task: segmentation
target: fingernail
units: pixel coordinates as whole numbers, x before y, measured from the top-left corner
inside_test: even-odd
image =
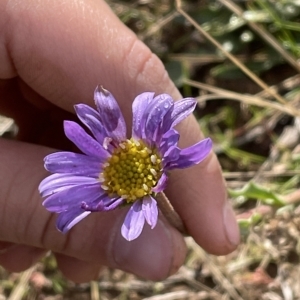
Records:
[[[225,231],[225,233],[229,242],[235,247],[239,244],[240,240],[240,234],[236,219],[235,214],[228,200],[226,202],[223,208],[223,219]]]
[[[112,255],[115,267],[142,277],[146,279],[155,280],[162,280],[178,269],[184,260],[185,254],[185,248],[182,236],[175,230],[161,220],[159,220],[155,228],[151,229],[146,223],[142,233],[137,239],[129,242],[123,238],[119,229],[113,244]]]

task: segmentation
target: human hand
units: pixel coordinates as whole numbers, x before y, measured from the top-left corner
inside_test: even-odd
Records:
[[[162,218],[153,230],[145,226],[142,236],[128,243],[121,235],[120,230],[127,209],[92,214],[64,236],[55,229],[56,215],[48,213],[41,205],[42,201],[37,189],[40,181],[48,175],[43,168],[43,158],[57,149],[68,150],[71,146],[63,135],[62,124],[63,119],[76,119],[73,114],[73,104],[84,103],[93,106],[93,91],[99,83],[112,92],[118,101],[128,126],[131,126],[131,104],[136,95],[145,91],[170,94],[174,99],[181,99],[180,95],[166,73],[162,64],[136,36],[118,20],[104,1],[94,0],[71,0],[65,1],[47,0],[40,2],[25,0],[0,0],[0,98],[0,112],[15,119],[20,129],[18,136],[20,141],[0,140],[0,203],[1,207],[0,254],[0,264],[11,271],[20,271],[28,267],[49,249],[54,252],[60,269],[71,280],[78,282],[94,279],[102,265],[119,268],[153,280],[162,279],[175,272],[184,261],[186,250],[183,237]],[[225,254],[234,250],[239,241],[239,234],[233,212],[226,199],[226,191],[216,156],[212,153],[199,165],[189,169],[172,172],[166,193],[184,222],[189,233],[201,247],[212,254]],[[182,147],[191,145],[203,138],[194,117],[190,117],[179,126]]]

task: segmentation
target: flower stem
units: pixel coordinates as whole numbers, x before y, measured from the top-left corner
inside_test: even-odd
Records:
[[[172,226],[174,227],[180,232],[185,235],[187,235],[187,231],[180,217],[173,207],[166,195],[162,192],[160,192],[156,195],[155,199],[157,200],[159,208],[163,214]]]

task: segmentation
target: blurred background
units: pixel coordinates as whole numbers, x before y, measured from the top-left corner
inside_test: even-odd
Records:
[[[123,22],[128,26],[162,59],[169,74],[183,95],[196,97],[199,103],[195,114],[204,133],[212,138],[228,185],[228,192],[236,213],[241,230],[242,242],[238,249],[230,255],[219,257],[208,255],[190,238],[186,238],[189,250],[185,265],[174,275],[162,282],[149,282],[117,270],[105,269],[99,274],[99,281],[77,285],[66,280],[57,270],[55,261],[50,254],[36,265],[21,274],[9,273],[0,268],[0,300],[37,299],[57,300],[68,299],[174,300],[179,299],[289,300],[300,299],[300,145],[300,73],[300,0],[198,0],[188,1],[156,0],[122,1],[112,0],[107,2]],[[16,129],[11,119],[0,118],[0,135],[13,135]]]

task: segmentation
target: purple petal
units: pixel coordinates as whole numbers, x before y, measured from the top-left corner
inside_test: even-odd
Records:
[[[63,211],[68,210],[75,207],[80,207],[83,201],[88,204],[94,201],[104,195],[105,191],[101,188],[100,183],[96,183],[98,184],[80,185],[75,186],[68,188],[70,189],[65,189],[50,196],[43,202],[43,207],[44,205],[48,211],[59,213]]]
[[[93,201],[92,203],[88,204],[85,202],[83,202],[81,206],[84,210],[93,212],[104,211],[108,211],[113,210],[119,206],[124,203],[124,199],[120,198],[121,197],[114,198],[110,198],[106,196],[100,199],[97,199],[97,201]]]
[[[174,102],[171,96],[167,94],[163,94],[156,96],[153,100],[149,105],[146,111],[147,117],[145,125],[145,135],[147,140],[158,142],[156,141],[160,140],[161,136],[159,128],[164,117],[168,111],[173,109],[174,103]]]
[[[89,156],[90,156],[98,158],[100,162],[104,162],[110,155],[100,144],[83,130],[83,128],[76,123],[71,121],[64,121],[64,128],[66,136],[84,153]]]
[[[162,191],[166,189],[168,177],[167,176],[165,173],[163,173],[160,178],[156,186],[151,190],[155,193],[163,192]]]
[[[74,209],[60,213],[57,219],[56,225],[58,230],[64,233],[65,233],[69,230],[75,225],[91,213],[92,212],[81,210],[83,209],[78,208],[74,208]]]
[[[140,139],[144,138],[144,130],[146,118],[144,116],[145,111],[153,99],[155,93],[151,92],[146,92],[137,96],[134,100],[132,106],[133,116],[132,133],[132,137],[136,139]]]
[[[171,127],[173,127],[175,126],[183,120],[193,112],[195,108],[197,103],[195,99],[193,98],[185,98],[175,102],[174,107],[171,118]]]
[[[39,191],[42,197],[46,197],[47,196],[58,192],[64,189],[66,189],[72,187],[76,185],[83,185],[94,184],[99,183],[97,179],[89,177],[79,176],[75,176],[68,174],[52,174],[46,178],[40,183],[39,187]]]
[[[165,152],[172,146],[177,146],[178,141],[180,136],[178,132],[176,130],[172,129],[169,129],[162,137],[161,142],[159,148],[160,151],[163,156],[164,156]]]
[[[144,197],[142,201],[142,211],[143,209],[145,219],[147,222],[151,227],[152,230],[155,226],[156,226],[158,218],[158,211],[157,204],[156,200],[150,196],[148,197]]]
[[[168,111],[168,112],[164,117],[163,122],[162,122],[159,130],[161,135],[162,135],[175,126],[185,118],[191,113],[192,113],[195,108],[196,104],[196,102],[194,98],[187,98],[174,102],[174,106],[172,110]]]
[[[124,204],[124,199],[123,199],[119,197],[112,198],[106,197],[108,198],[103,199],[103,202],[104,206],[103,211],[107,211],[112,210],[118,207],[119,205]]]
[[[207,138],[190,147],[184,149],[180,151],[180,155],[178,159],[177,160],[172,162],[167,166],[166,165],[166,169],[170,170],[175,168],[179,168],[181,169],[186,168],[199,163],[204,159],[205,159],[210,152],[212,148],[212,142],[210,138]]]
[[[173,107],[165,114],[161,123],[158,129],[158,138],[156,142],[157,146],[160,143],[161,139],[161,138],[166,132],[170,130],[172,121],[172,115],[174,107],[174,103],[173,102]]]
[[[180,158],[180,155],[182,150],[176,146],[170,146],[170,147],[164,154],[163,161],[163,165],[166,170],[168,170],[170,165],[171,165],[175,162]]]
[[[129,241],[136,239],[141,233],[144,225],[145,219],[144,214],[142,208],[142,201],[139,200],[135,202],[134,203],[129,210],[126,216],[123,224],[121,230],[122,236]]]
[[[105,138],[109,135],[106,131],[106,130],[101,121],[101,119],[99,113],[95,110],[87,105],[83,104],[74,105],[77,115],[83,124],[84,123],[92,133],[98,142],[102,145]]]
[[[76,175],[80,175],[92,177],[98,177],[102,170],[102,165],[99,159],[89,156],[81,154],[70,152],[57,152],[49,155],[45,157],[44,161],[46,161],[44,165],[46,170],[53,173],[67,173]]]
[[[101,120],[103,125],[105,126],[106,130],[115,141],[120,142],[124,141],[126,138],[126,124],[123,116],[117,102],[111,93],[100,86],[98,86],[95,91],[94,96],[95,102],[100,115]]]

